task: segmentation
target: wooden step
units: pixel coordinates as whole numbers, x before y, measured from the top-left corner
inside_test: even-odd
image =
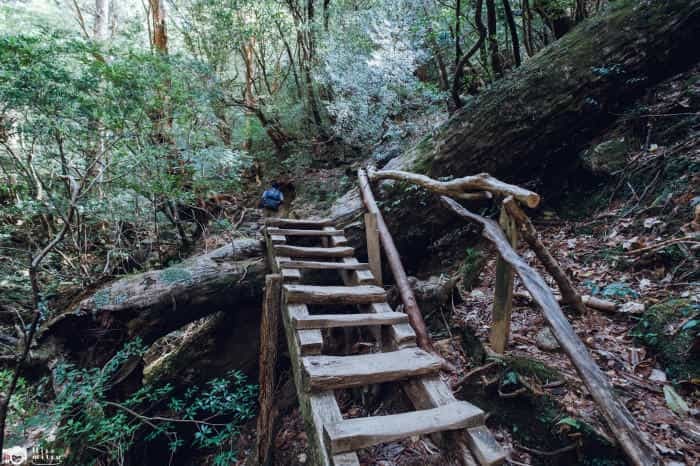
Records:
[[[320,355],[323,347],[323,338],[320,330],[316,329],[298,329],[296,332],[296,336],[300,353],[302,356],[311,355]],[[309,316],[307,305],[299,304],[297,305],[287,305],[286,307],[289,319],[292,322],[299,319],[303,319]]]
[[[405,313],[395,312],[375,314],[377,313],[350,314],[334,314],[314,315],[292,319],[296,329],[316,329],[329,328],[354,327],[380,325],[391,325],[408,322],[408,317]]]
[[[418,376],[437,373],[443,361],[438,357],[418,348],[410,348],[392,352],[347,356],[310,356],[302,359],[304,385],[305,391],[317,391],[364,386],[403,379]]]
[[[390,347],[393,349],[402,349],[416,346],[416,335],[409,322],[392,325],[389,328],[390,342]],[[389,304],[385,302],[383,303],[375,303],[368,305],[361,305],[359,307],[362,312],[368,312],[381,314],[393,311]]]
[[[274,245],[275,254],[281,256],[305,258],[313,257],[316,258],[340,258],[353,256],[354,252],[354,248],[345,246],[339,247],[331,247],[327,248],[323,247],[306,247],[283,245]]]
[[[286,268],[282,265],[292,260],[288,257],[282,256],[277,256],[275,260],[277,264],[277,270],[282,274],[284,283],[295,283],[300,281],[301,277],[301,273],[298,269],[292,268]]]
[[[267,226],[285,227],[294,228],[315,228],[320,229],[327,226],[332,226],[334,222],[332,219],[325,218],[321,219],[299,219],[277,218],[268,218],[265,222]]]
[[[334,262],[312,261],[290,261],[280,265],[283,267],[281,268],[309,269],[341,270],[369,270],[369,265],[366,263],[356,263]]]
[[[335,454],[352,451],[417,435],[421,435],[444,431],[468,428],[482,422],[484,412],[470,403],[457,401],[437,408],[390,415],[348,419],[324,425],[324,437],[326,445],[331,454]]]
[[[272,235],[291,236],[340,236],[344,235],[344,231],[340,230],[332,229],[325,229],[321,230],[315,229],[290,229],[272,228],[267,228],[268,234]]]
[[[366,304],[386,301],[386,292],[383,288],[371,285],[353,286],[319,286],[307,285],[287,284],[283,286],[286,303],[291,304]]]

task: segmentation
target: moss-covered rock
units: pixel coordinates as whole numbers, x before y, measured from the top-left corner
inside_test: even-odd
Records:
[[[624,137],[609,139],[583,152],[581,158],[584,166],[593,173],[609,175],[624,168],[627,160],[627,155],[630,149],[629,144]]]
[[[688,318],[698,313],[700,306],[692,303],[686,299],[671,299],[650,307],[643,315],[631,333],[639,341],[653,350],[658,356],[665,368],[668,375],[673,379],[700,378],[700,357],[698,357],[696,341],[700,336],[700,318],[688,320]]]

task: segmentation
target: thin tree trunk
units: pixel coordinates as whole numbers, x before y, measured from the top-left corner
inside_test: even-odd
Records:
[[[530,0],[521,0],[522,4],[522,9],[523,13],[522,17],[523,27],[523,40],[527,54],[531,58],[534,54],[534,48],[532,36],[532,13],[530,7]]]
[[[153,27],[153,43],[155,50],[163,54],[167,54],[167,35],[165,18],[166,12],[164,2],[163,0],[150,0],[150,5]]]
[[[255,62],[253,49],[254,45],[254,39],[250,38],[244,45],[242,50],[242,54],[245,66],[245,87],[244,98],[246,109],[255,108],[256,106],[256,100],[254,94],[254,89],[253,84],[255,77]],[[245,128],[246,138],[243,147],[246,150],[250,150],[252,145],[251,130],[251,126],[250,119],[253,113],[249,110],[246,110],[246,130]]]
[[[497,15],[494,0],[486,0],[487,13],[488,41],[489,50],[491,57],[491,64],[493,71],[497,78],[503,77],[503,69],[498,50],[497,25]]]
[[[95,0],[95,13],[94,34],[94,38],[101,41],[107,40],[109,36],[110,0]]]
[[[456,4],[455,21],[455,65],[458,64],[462,55],[461,42],[461,0],[456,0]]]
[[[521,65],[521,61],[520,47],[516,23],[514,17],[512,9],[510,4],[510,0],[503,0],[503,4],[506,18],[511,37],[513,48],[513,55],[516,68]]]
[[[323,7],[324,31],[325,29],[326,33],[329,29],[330,10],[329,9],[331,0],[324,0]]]
[[[482,46],[486,38],[487,32],[483,22],[482,15],[483,0],[476,0],[475,7],[475,23],[479,32],[479,38],[472,48],[460,58],[455,67],[455,72],[452,85],[451,94],[455,108],[458,109],[462,107],[463,103],[460,96],[462,85],[464,67],[466,66],[470,59]]]

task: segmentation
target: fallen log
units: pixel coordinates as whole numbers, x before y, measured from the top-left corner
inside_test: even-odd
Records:
[[[236,313],[247,306],[260,303],[266,266],[263,257],[264,252],[262,242],[254,239],[234,240],[228,245],[205,254],[193,257],[165,269],[151,271],[123,278],[105,286],[48,322],[38,338],[39,346],[48,339],[86,364],[100,365],[110,358],[125,342],[139,337],[147,346],[159,338],[191,322],[218,311]]]
[[[688,49],[687,44],[700,42],[700,0],[672,0],[653,2],[625,1],[616,2],[607,15],[590,18],[468,102],[449,119],[434,135],[386,165],[387,170],[401,169],[425,174],[435,178],[446,176],[458,177],[477,172],[487,172],[496,177],[516,182],[540,179],[555,187],[566,179],[566,171],[577,166],[577,154],[599,132],[605,129],[634,100],[643,96],[649,87],[688,68],[700,60],[700,47]]]
[[[649,445],[627,409],[614,394],[612,385],[591,357],[586,347],[576,334],[563,313],[556,299],[543,278],[516,253],[496,222],[473,213],[463,207],[452,199],[442,196],[441,200],[450,209],[463,218],[480,223],[483,227],[482,235],[496,246],[502,258],[513,267],[527,289],[540,307],[557,340],[569,357],[597,404],[603,417],[632,464],[643,466],[661,465],[661,461],[653,448]]]

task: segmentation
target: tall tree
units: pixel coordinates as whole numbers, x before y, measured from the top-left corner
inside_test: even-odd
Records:
[[[498,48],[497,25],[497,14],[494,0],[486,0],[488,34],[488,45],[491,61],[491,65],[494,73],[497,77],[501,77],[503,74],[503,69]]]
[[[110,1],[111,0],[95,0],[95,19],[93,33],[94,31],[94,38],[101,41],[107,40],[109,36]]]
[[[513,56],[516,68],[521,65],[521,61],[520,46],[517,28],[510,2],[510,0],[503,0],[504,11],[510,33],[513,46]]]

